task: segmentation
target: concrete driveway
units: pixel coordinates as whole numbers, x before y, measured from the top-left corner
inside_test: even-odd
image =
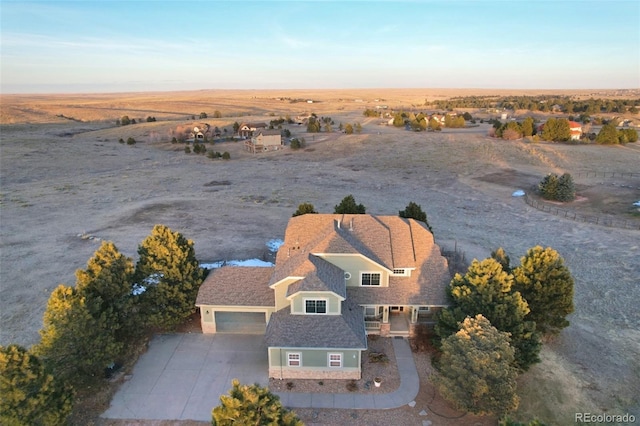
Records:
[[[108,410],[103,413],[101,417],[119,419],[184,420],[189,419],[211,422],[211,409],[219,404],[219,397],[227,393],[231,386],[232,379],[237,378],[244,384],[258,383],[263,386],[268,386],[268,355],[262,336],[226,334],[207,335],[201,334],[172,334],[156,336],[150,343],[148,351],[142,355],[134,368],[132,377],[124,383],[115,395]]]

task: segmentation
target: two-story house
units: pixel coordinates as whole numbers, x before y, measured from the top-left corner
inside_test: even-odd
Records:
[[[238,135],[244,139],[249,138],[254,134],[254,132],[260,129],[267,129],[268,125],[265,123],[241,123],[238,129]]]
[[[282,139],[280,130],[274,129],[268,130],[256,130],[251,138],[245,142],[245,146],[246,150],[252,153],[275,150],[282,148]]]
[[[360,378],[363,351],[367,348],[367,334],[409,336],[419,322],[431,319],[434,312],[447,305],[445,290],[450,280],[447,262],[424,223],[395,216],[308,214],[290,219],[285,234],[284,243],[277,252],[275,267],[223,267],[211,273],[202,285],[196,303],[201,310],[202,332],[249,332],[264,333],[269,355],[269,376],[276,378]]]

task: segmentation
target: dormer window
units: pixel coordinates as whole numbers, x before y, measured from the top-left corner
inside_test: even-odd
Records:
[[[405,268],[394,268],[392,272],[392,275],[395,276],[409,276],[410,274],[410,270]]]
[[[372,273],[362,273],[361,276],[361,285],[364,286],[380,286],[381,282],[381,275],[380,273],[376,273],[370,272]]]
[[[327,301],[323,299],[305,299],[305,314],[326,314],[327,310]]]

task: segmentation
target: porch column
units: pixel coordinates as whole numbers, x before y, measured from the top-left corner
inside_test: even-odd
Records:
[[[414,306],[410,306],[411,312],[410,322],[414,325],[417,321],[418,313],[418,308]]]
[[[384,306],[383,311],[383,323],[388,323],[389,321],[389,308],[388,306]]]

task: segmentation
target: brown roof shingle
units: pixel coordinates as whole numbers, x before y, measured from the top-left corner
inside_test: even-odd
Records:
[[[265,333],[265,340],[268,347],[319,348],[344,348],[363,349],[367,348],[366,332],[364,326],[364,318],[363,309],[352,302],[344,301],[342,305],[342,315],[292,315],[289,308],[284,308],[272,314]]]
[[[257,267],[225,266],[211,272],[202,284],[199,290],[196,302],[196,306],[209,305],[250,306],[275,306],[275,300],[274,291],[267,286],[274,271],[274,267]]]

